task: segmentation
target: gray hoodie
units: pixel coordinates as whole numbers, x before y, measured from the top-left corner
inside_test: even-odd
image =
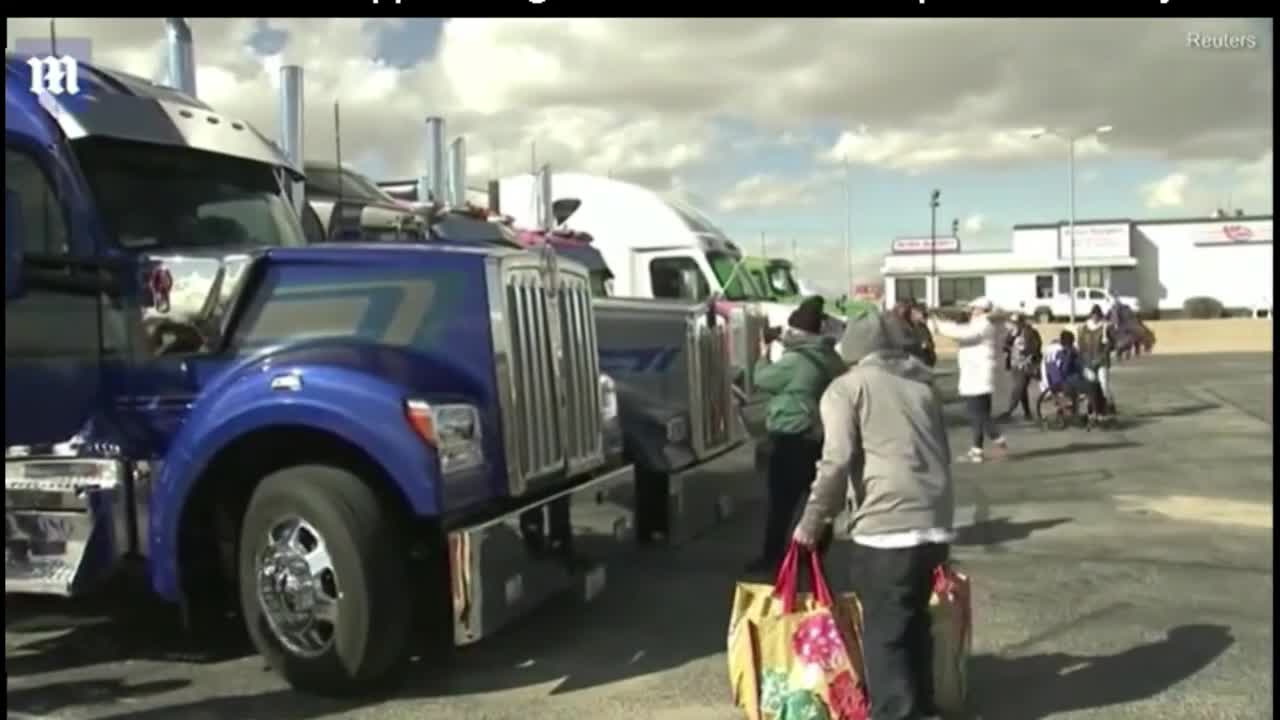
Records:
[[[842,357],[852,366],[828,386],[821,399],[820,412],[825,432],[822,456],[799,527],[816,537],[824,524],[832,521],[843,508],[851,487],[855,504],[851,533],[860,535],[953,528],[954,504],[949,448],[940,399],[932,385],[932,371],[919,360],[903,353],[901,333],[877,311],[857,312],[849,318],[841,344]]]

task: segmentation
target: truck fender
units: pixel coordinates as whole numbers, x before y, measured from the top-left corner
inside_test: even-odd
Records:
[[[387,473],[407,500],[413,512],[421,516],[437,515],[439,506],[436,462],[432,451],[411,429],[404,418],[405,389],[360,371],[332,366],[290,366],[276,370],[234,373],[218,380],[202,394],[170,449],[151,491],[148,545],[154,568],[152,582],[155,592],[169,600],[179,600],[178,544],[179,526],[191,489],[212,461],[236,439],[254,431],[274,426],[302,426],[335,434],[363,450]]]

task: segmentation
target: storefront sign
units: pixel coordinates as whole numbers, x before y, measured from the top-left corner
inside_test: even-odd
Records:
[[[1074,254],[1076,258],[1121,258],[1130,257],[1130,242],[1131,226],[1128,222],[1116,224],[1082,225],[1074,225]],[[1064,260],[1070,258],[1072,253],[1072,227],[1062,225],[1059,229],[1059,257]]]
[[[894,239],[890,251],[895,254],[905,254],[930,253],[933,244],[932,253],[950,253],[959,251],[959,242],[957,237],[949,236],[935,238],[927,237],[902,237]]]
[[[1273,221],[1236,221],[1224,220],[1220,223],[1206,224],[1194,230],[1195,245],[1229,245],[1263,243],[1269,243],[1273,241]]]

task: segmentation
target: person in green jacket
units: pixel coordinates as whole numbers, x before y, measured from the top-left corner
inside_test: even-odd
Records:
[[[818,402],[828,384],[845,370],[845,364],[835,350],[835,339],[821,334],[824,300],[820,297],[810,297],[791,314],[781,337],[784,352],[777,362],[770,362],[767,346],[762,347],[761,359],[755,369],[754,383],[757,390],[769,396],[765,421],[770,449],[767,465],[767,514],[761,555],[747,567],[749,573],[774,572],[785,553],[796,514],[813,481],[822,445]]]

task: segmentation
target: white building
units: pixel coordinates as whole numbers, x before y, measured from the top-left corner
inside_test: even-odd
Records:
[[[1108,289],[1113,295],[1135,297],[1144,314],[1181,312],[1186,299],[1203,295],[1217,299],[1232,313],[1270,307],[1272,297],[1273,219],[1270,215],[1215,218],[1140,221],[1122,220],[1088,220],[1075,223],[1076,286]],[[1071,247],[1068,223],[1014,226],[1010,251],[961,252],[956,237],[938,237],[932,254],[929,238],[898,238],[880,268],[885,280],[885,301],[890,305],[902,296],[925,301],[931,306],[955,306],[983,294],[1005,309],[1033,306],[1035,300],[1068,291]]]

